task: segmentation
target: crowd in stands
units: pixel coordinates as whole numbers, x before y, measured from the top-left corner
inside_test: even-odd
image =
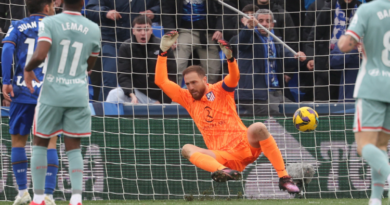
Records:
[[[279,103],[302,102],[346,102],[353,101],[352,95],[361,57],[358,47],[351,53],[345,55],[337,48],[337,40],[346,30],[358,6],[369,1],[353,0],[224,0],[224,2],[240,10],[252,18],[248,19],[215,1],[207,0],[85,0],[83,15],[101,26],[102,42],[101,59],[90,74],[91,91],[91,101],[106,101],[115,103],[150,104],[171,103],[172,101],[153,82],[161,34],[176,29],[180,35],[176,43],[169,51],[168,56],[169,60],[168,65],[169,79],[186,88],[181,73],[188,65],[199,64],[205,69],[209,84],[222,80],[227,73],[227,64],[216,41],[223,39],[229,41],[233,48],[233,53],[238,62],[241,75],[235,98],[243,112],[264,115],[271,115],[279,113]],[[23,0],[0,0],[0,38],[7,33],[11,18],[15,20],[27,16]],[[304,58],[295,58],[293,53],[265,31],[258,27],[257,22],[264,26]],[[56,0],[57,12],[61,12],[60,0]]]

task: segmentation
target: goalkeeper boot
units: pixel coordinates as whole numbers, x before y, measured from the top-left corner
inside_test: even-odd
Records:
[[[214,181],[219,182],[225,182],[229,180],[240,180],[241,178],[241,173],[235,170],[233,170],[229,168],[224,168],[226,169],[219,170],[215,172],[212,173],[211,177]]]
[[[31,200],[30,194],[29,194],[27,190],[26,193],[25,191],[22,197],[19,196],[19,195],[16,197],[14,202],[13,205],[19,205],[28,204]]]
[[[279,179],[279,186],[280,190],[287,190],[288,193],[293,194],[298,194],[300,191],[300,189],[293,183],[292,178],[288,175],[284,176]]]

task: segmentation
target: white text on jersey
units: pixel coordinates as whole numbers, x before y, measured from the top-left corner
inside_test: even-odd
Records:
[[[17,86],[22,86],[26,87],[26,84],[24,80],[22,81],[21,82],[22,76],[17,76]],[[33,87],[39,87],[37,88],[41,87],[42,83],[42,81],[39,83],[37,83],[37,82],[33,80],[32,83]]]
[[[82,79],[68,79],[60,77],[56,77],[55,81],[56,83],[65,84],[86,84],[86,81]]]
[[[22,24],[18,26],[18,30],[21,32],[30,28],[35,28],[37,27],[37,23],[33,21],[34,22],[29,22],[32,24],[26,23]]]
[[[72,23],[66,22],[64,26],[64,24],[61,24],[64,31],[69,30],[73,30],[81,32],[85,34],[86,35],[88,33],[89,29],[88,27],[84,27],[84,26],[80,24],[79,26],[77,23]]]
[[[381,20],[386,17],[390,17],[389,13],[390,15],[390,10],[384,10],[382,11],[378,11],[377,14],[379,19]]]

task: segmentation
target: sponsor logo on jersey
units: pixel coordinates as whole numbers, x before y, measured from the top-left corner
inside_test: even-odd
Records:
[[[206,94],[206,98],[210,101],[214,101],[215,100],[215,96],[212,91]]]
[[[50,74],[48,74],[46,78],[49,82],[53,82],[54,78],[54,76]]]
[[[377,77],[380,73],[380,70],[376,68],[377,69],[372,69],[368,71],[368,74],[375,77],[376,75]]]
[[[25,81],[23,80],[22,82],[22,76],[17,76],[17,83],[16,81],[17,86],[20,86],[27,87]],[[32,82],[33,87],[39,87],[37,88],[41,87],[42,83],[42,81],[39,83],[37,83],[34,79]]]

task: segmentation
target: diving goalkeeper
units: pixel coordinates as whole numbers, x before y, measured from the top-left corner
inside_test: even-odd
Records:
[[[208,84],[204,71],[201,66],[194,65],[187,68],[183,71],[183,77],[188,90],[180,88],[180,86],[168,79],[167,68],[167,51],[175,42],[179,35],[175,30],[163,35],[160,46],[160,53],[158,57],[156,68],[155,82],[171,99],[184,107],[189,113],[203,136],[206,145],[209,149],[205,149],[189,144],[184,145],[182,149],[182,155],[199,168],[212,173],[211,178],[218,182],[224,182],[228,180],[236,180],[241,179],[241,173],[247,165],[255,161],[262,152],[269,160],[277,172],[280,179],[279,184],[279,189],[286,190],[290,193],[298,193],[299,189],[292,181],[285,168],[284,161],[275,141],[268,131],[265,125],[259,122],[253,124],[248,128],[243,124],[236,111],[236,107],[234,99],[234,90],[238,83],[240,76],[238,66],[235,60],[232,56],[232,51],[230,46],[225,40],[219,40],[220,47],[227,57],[229,73],[223,80],[214,84]]]

